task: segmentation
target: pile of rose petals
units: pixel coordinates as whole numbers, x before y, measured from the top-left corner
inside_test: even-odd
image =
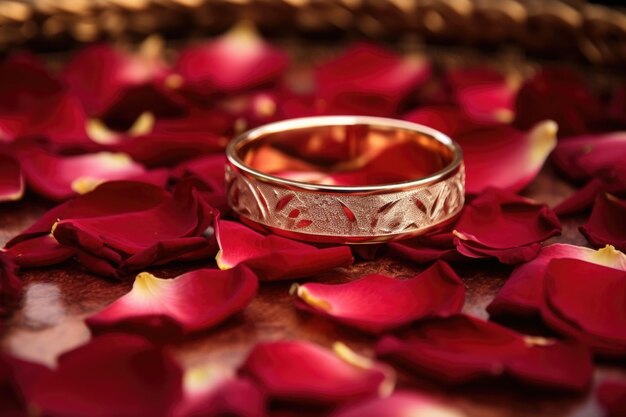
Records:
[[[626,140],[626,112],[623,86],[604,96],[596,95],[573,70],[544,67],[528,78],[480,67],[444,69],[424,57],[398,54],[381,46],[360,43],[292,76],[289,53],[262,40],[248,25],[241,25],[221,37],[188,46],[173,56],[158,38],[148,38],[135,52],[105,44],[89,46],[75,54],[55,73],[33,54],[17,53],[0,62],[0,86],[0,204],[10,205],[33,194],[57,204],[21,233],[8,241],[0,254],[0,314],[7,318],[21,299],[20,269],[73,263],[100,277],[134,282],[130,291],[84,320],[94,334],[89,342],[60,356],[54,369],[0,353],[0,414],[62,416],[222,416],[263,417],[277,408],[292,416],[302,407],[333,417],[430,415],[464,416],[431,395],[396,388],[395,366],[415,377],[450,385],[506,380],[526,388],[580,392],[589,391],[597,358],[626,359],[626,254]],[[338,246],[317,246],[255,231],[233,219],[226,203],[223,150],[232,136],[249,127],[286,118],[327,114],[363,114],[399,118],[434,127],[453,137],[463,148],[467,179],[467,203],[457,221],[444,231],[367,250]],[[301,315],[350,332],[363,333],[375,352],[365,356],[338,342],[331,349],[305,340],[262,341],[252,348],[239,366],[224,374],[213,363],[187,366],[169,348],[187,337],[201,335],[244,313],[266,281],[289,281],[306,279],[292,285],[293,306]],[[497,263],[511,265],[511,275],[487,309],[492,318],[504,324],[536,319],[546,326],[541,338],[464,314],[465,284],[454,270],[460,261],[487,268]],[[553,209],[544,204],[519,195],[547,164],[579,189]],[[347,281],[341,268],[387,253],[409,264],[422,266],[422,272],[411,277],[370,274]],[[362,178],[403,178],[395,170],[412,167],[410,160],[396,161],[403,151],[375,154],[361,170],[323,181],[359,182]],[[593,248],[546,242],[561,233],[561,220],[572,214],[587,216],[579,230]],[[623,382],[607,381],[598,390],[599,402],[611,416],[623,415],[626,396]],[[143,270],[176,262],[188,271],[173,278],[160,278]],[[302,162],[282,156],[276,172],[304,178]],[[316,150],[315,158],[337,159],[334,148]]]

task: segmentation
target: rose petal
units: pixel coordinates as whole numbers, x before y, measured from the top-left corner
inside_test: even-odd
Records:
[[[0,202],[20,200],[24,193],[24,182],[20,164],[13,158],[7,155],[0,154]]]
[[[22,282],[17,276],[17,267],[6,254],[0,251],[0,314],[6,313],[8,308],[14,304],[21,297],[22,291]]]
[[[393,115],[397,112],[402,101],[408,97],[410,93],[427,81],[431,74],[431,66],[429,61],[415,57],[405,57],[399,56],[387,50],[374,45],[360,44],[345,50],[341,55],[326,62],[317,68],[315,73],[316,93],[319,98],[327,102],[329,106],[335,109],[341,109],[344,114],[360,114]]]
[[[386,396],[390,394],[395,383],[395,375],[385,366],[377,363],[368,358],[358,355],[341,343],[336,343],[334,347],[335,352],[314,344],[302,341],[277,341],[259,343],[254,347],[239,370],[241,375],[249,376],[261,386],[270,399],[327,406],[371,396]]]
[[[465,256],[472,258],[484,258],[495,257],[502,262],[510,264],[528,261],[534,258],[542,247],[538,244],[553,236],[560,234],[561,228],[557,216],[544,204],[540,204],[506,191],[489,188],[467,205],[455,227],[455,243],[458,251]]]
[[[180,180],[193,181],[197,189],[201,191],[202,198],[206,201],[213,207],[224,213],[230,210],[227,200],[224,175],[226,162],[226,158],[224,154],[217,154],[203,156],[184,162],[173,169],[171,173],[171,177],[176,180]]]
[[[560,68],[546,68],[541,70],[523,84],[517,96],[515,107],[515,125],[522,129],[528,129],[540,121],[547,119],[555,120],[559,127],[559,132],[563,137],[586,133],[600,114],[600,106],[597,100],[587,88],[582,78],[577,74],[569,70]]]
[[[110,180],[129,179],[144,174],[145,170],[141,165],[136,163],[127,154],[104,152],[75,156],[58,156],[47,152],[41,148],[33,146],[21,147],[21,148],[16,152],[29,187],[42,196],[55,200],[63,200],[77,194],[83,194],[93,189],[101,183]]]
[[[438,260],[453,261],[465,258],[457,252],[454,243],[454,234],[447,232],[433,234],[397,242],[390,242],[388,246],[390,253],[398,256],[402,258],[420,263],[428,263]]]
[[[541,308],[542,318],[549,326],[562,333],[579,339],[589,346],[596,353],[608,356],[626,357],[626,271],[612,268],[576,259],[554,259],[548,265],[545,277],[545,301]]]
[[[606,193],[603,193],[596,198],[591,215],[586,224],[580,226],[580,231],[593,246],[600,247],[609,244],[614,246],[621,251],[626,251],[626,200],[621,200],[614,196]]]
[[[467,316],[458,315],[445,319],[437,319],[414,327],[407,337],[386,336],[380,341],[376,348],[377,355],[396,360],[417,372],[447,384],[460,384],[488,378],[497,378],[505,375],[527,384],[546,388],[582,391],[589,386],[593,369],[590,354],[582,345],[569,342],[562,342],[525,336],[496,324]]]
[[[596,199],[603,194],[608,193],[620,196],[626,196],[626,177],[618,178],[594,178],[556,206],[554,208],[554,212],[559,216],[569,215],[579,213],[591,208]]]
[[[564,244],[553,244],[542,248],[535,259],[516,268],[489,306],[487,310],[492,317],[499,317],[511,315],[527,318],[538,314],[545,299],[545,275],[549,262],[554,259],[571,258],[626,271],[626,255],[609,246],[597,251],[583,247]]]
[[[457,140],[462,135],[467,134],[475,130],[479,130],[485,127],[485,123],[480,123],[471,119],[460,109],[454,106],[425,106],[416,109],[404,115],[403,119],[430,127],[440,131]]]
[[[626,169],[623,162],[626,157],[626,132],[614,132],[609,134],[579,136],[560,141],[554,152],[553,159],[559,169],[570,178],[577,180],[587,180],[593,177],[626,177]]]
[[[313,313],[318,314],[367,332],[379,333],[393,329],[427,317],[438,316],[446,316],[460,312],[464,302],[464,286],[453,270],[446,263],[439,261],[419,275],[406,279],[399,279],[377,274],[367,275],[357,280],[342,284],[333,285],[313,283],[294,286],[293,292],[297,297],[296,306]]]
[[[473,131],[455,138],[463,150],[466,173],[466,194],[477,194],[489,186],[496,187],[516,192],[521,190],[531,182],[539,172],[548,156],[556,145],[556,139],[557,125],[551,121],[545,121],[538,124],[526,133],[521,132],[509,126],[504,125]]]
[[[216,225],[216,234],[220,249],[216,259],[218,266],[222,269],[228,269],[242,263],[257,273],[260,280],[265,281],[299,278],[315,275],[332,269],[336,267],[347,266],[353,263],[352,254],[348,246],[339,246],[320,249],[310,245],[274,235],[264,236],[241,224],[229,221],[218,221]]]
[[[8,417],[25,417],[29,415],[29,405],[27,394],[32,384],[51,372],[47,367],[34,363],[25,361],[9,355],[0,351],[0,415]],[[30,410],[32,413],[32,406]]]
[[[79,249],[87,254],[109,262],[113,266],[132,266],[132,269],[147,267],[147,263],[133,261],[132,256],[138,256],[143,260],[158,264],[184,255],[185,260],[189,260],[188,254],[193,253],[202,256],[215,251],[209,250],[198,250],[204,246],[212,246],[209,240],[201,241],[202,234],[212,223],[217,212],[205,203],[199,196],[197,191],[187,183],[181,182],[177,187],[173,195],[169,196],[160,204],[142,211],[121,212],[115,215],[86,217],[82,218],[64,218],[56,222],[52,235],[63,245]],[[123,265],[127,258],[131,259],[130,264]],[[159,259],[154,259],[154,254],[160,254]],[[173,252],[179,256],[171,256]],[[145,255],[146,250],[151,256]]]
[[[28,400],[46,415],[81,416],[92,416],[96,417],[141,415],[158,416],[169,416],[174,406],[181,399],[181,381],[182,373],[178,365],[167,353],[140,337],[120,334],[109,334],[95,337],[87,344],[61,356],[56,370],[36,380],[28,390]]]
[[[7,244],[5,251],[6,255],[12,259],[15,263],[23,267],[38,267],[54,265],[64,262],[73,256],[75,252],[72,248],[68,248],[61,245],[54,238],[50,233],[45,235],[35,236]]]
[[[233,93],[271,83],[279,77],[288,65],[288,55],[283,51],[275,48],[262,40],[254,28],[249,23],[243,22],[235,27],[225,34],[214,40],[184,49],[180,54],[175,65],[176,70],[182,78],[182,88],[186,93],[195,96],[206,96],[217,93]]]
[[[172,324],[184,333],[188,333],[211,328],[244,309],[256,293],[258,286],[257,277],[246,267],[238,267],[227,271],[201,269],[186,273],[172,279],[162,279],[144,271],[137,276],[131,291],[115,301],[103,310],[87,319],[89,325],[97,329],[119,328],[140,331],[144,328],[155,330]]]
[[[606,417],[618,417],[626,415],[626,382],[615,380],[604,380],[600,385],[597,392],[598,401],[606,413]]]
[[[263,417],[265,413],[265,397],[260,388],[246,378],[225,377],[215,370],[213,365],[199,365],[185,370],[183,382],[183,400],[178,406],[175,413],[175,417],[218,417],[222,416],[245,417]]]
[[[102,113],[128,88],[162,80],[168,75],[169,71],[162,59],[154,51],[153,46],[158,44],[158,38],[150,38],[145,44],[142,52],[137,54],[130,54],[114,48],[106,44],[90,46],[75,54],[71,60],[62,71],[61,77],[75,95],[79,97],[89,114],[98,115]]]
[[[463,417],[467,415],[442,403],[424,395],[410,392],[398,392],[386,398],[365,400],[356,404],[350,405],[331,414],[331,417],[378,417],[382,416],[389,417],[427,416],[438,417]]]

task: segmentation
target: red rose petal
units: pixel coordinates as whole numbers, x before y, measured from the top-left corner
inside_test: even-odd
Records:
[[[421,416],[426,417],[430,416],[435,417],[463,417],[467,415],[424,395],[408,392],[397,392],[389,397],[380,399],[370,399],[348,406],[333,413],[330,417],[396,417]]]
[[[615,132],[607,134],[579,136],[565,139],[559,142],[554,152],[553,159],[561,171],[569,177],[576,180],[587,180],[593,177],[626,177],[626,169],[623,162],[626,157],[626,132]]]
[[[31,146],[19,148],[17,154],[29,187],[42,196],[55,200],[63,200],[77,194],[83,194],[91,190],[101,183],[109,180],[130,179],[145,174],[145,169],[134,161],[127,155],[119,153],[102,152],[76,156],[59,156],[49,153],[38,147]]]
[[[21,168],[17,161],[11,157],[7,155],[0,154],[0,202],[7,201],[14,201],[22,198],[24,191],[24,182]]]
[[[45,235],[35,236],[27,238],[15,242],[5,248],[6,254],[17,264],[23,267],[39,267],[53,265],[63,262],[72,257],[75,253],[74,249],[61,246],[51,234]]]
[[[226,157],[222,154],[212,155],[202,156],[185,162],[173,169],[171,175],[175,178],[191,177],[196,178],[204,184],[211,191],[225,193],[225,182],[224,175],[226,163]]]
[[[0,314],[7,313],[6,309],[13,304],[21,297],[22,289],[22,281],[16,276],[17,268],[8,256],[2,252],[0,252]]]
[[[537,338],[527,337],[499,325],[467,316],[458,315],[445,319],[433,320],[413,328],[408,336],[401,338],[394,336],[387,336],[380,341],[376,349],[378,356],[394,359],[422,374],[447,384],[460,384],[482,379],[499,377],[506,375],[527,384],[548,388],[580,391],[586,389],[591,380],[593,368],[589,352],[581,345],[568,342],[560,342]]]
[[[563,137],[586,133],[600,114],[600,106],[597,100],[587,88],[582,78],[577,74],[566,69],[548,68],[538,72],[523,84],[517,96],[515,107],[515,125],[522,129],[528,129],[542,120],[549,119],[553,120],[559,125],[559,132]]]
[[[456,140],[461,136],[475,130],[478,130],[485,127],[485,123],[479,123],[471,119],[459,108],[452,106],[424,106],[404,115],[403,119],[416,123],[431,127],[446,134]]]
[[[598,401],[606,413],[606,417],[621,417],[626,415],[626,382],[615,380],[604,380],[600,385],[597,392]]]
[[[559,332],[579,339],[591,347],[594,352],[604,355],[622,357],[626,356],[626,271],[607,267],[575,259],[556,259],[551,261],[547,268],[545,278],[545,302],[541,309],[542,317],[547,324]]]
[[[132,269],[146,267],[146,262],[132,262],[132,256],[138,256],[142,259],[157,263],[172,260],[171,251],[187,260],[189,252],[204,256],[208,253],[199,249],[199,239],[207,228],[211,225],[217,213],[200,198],[197,191],[187,183],[179,183],[173,195],[167,197],[163,203],[141,211],[122,212],[115,215],[86,217],[82,218],[63,218],[57,222],[52,234],[63,245],[81,250],[92,256],[105,260],[116,266],[123,266],[125,258],[130,258]],[[152,255],[156,253],[162,255],[158,260],[144,254],[147,250]],[[201,245],[210,246],[211,242],[207,240]]]
[[[222,92],[233,93],[274,82],[288,66],[288,57],[286,53],[273,47],[262,40],[253,28],[248,23],[242,23],[217,39],[184,49],[180,54],[175,66],[183,81],[183,90],[191,94],[204,96]]]
[[[245,308],[254,296],[258,287],[258,281],[253,272],[244,267],[238,267],[227,271],[201,269],[186,273],[172,279],[160,279],[147,272],[140,273],[136,278],[131,291],[114,302],[98,313],[88,318],[88,324],[98,329],[115,327],[139,329],[144,326],[152,330],[153,324],[159,325],[163,321],[173,323],[186,333],[207,329],[216,325]]]
[[[545,275],[549,262],[554,259],[571,258],[626,271],[626,255],[609,246],[597,251],[588,248],[564,244],[554,244],[542,248],[537,257],[531,261],[518,266],[513,272],[487,309],[490,315],[496,317],[511,315],[522,317],[530,317],[539,313],[545,299]]]
[[[390,369],[367,358],[358,355],[339,342],[334,345],[335,352],[314,344],[302,341],[259,342],[252,350],[239,370],[240,374],[248,376],[258,383],[264,390],[270,399],[301,403],[331,405],[366,397],[389,395],[393,389],[395,377]]]
[[[413,57],[402,57],[375,45],[361,44],[347,49],[339,56],[326,62],[317,68],[315,74],[317,96],[328,103],[329,108],[341,109],[343,113],[358,114],[393,115],[397,112],[402,101],[413,91],[427,81],[431,74],[431,62]]]
[[[274,235],[264,236],[241,224],[229,221],[218,221],[216,229],[216,233],[220,249],[216,258],[218,265],[221,269],[231,268],[239,264],[243,264],[255,271],[261,281],[266,281],[299,278],[314,275],[337,267],[350,265],[353,261],[352,254],[348,246],[339,246],[320,249],[310,245]]]
[[[169,71],[164,62],[158,56],[144,49],[144,53],[134,54],[127,53],[104,44],[87,47],[73,56],[62,72],[61,77],[69,87],[74,94],[78,96],[89,113],[93,115],[98,115],[104,112],[122,93],[127,88],[162,80],[168,75]],[[150,40],[154,45],[155,37]],[[146,42],[145,47],[152,46]]]
[[[447,232],[444,232],[435,234],[419,237],[403,241],[395,242],[390,242],[388,246],[390,253],[418,263],[429,263],[440,259],[442,260],[451,261],[463,259],[464,257],[458,253],[454,244],[454,234]]]
[[[595,201],[591,215],[586,224],[579,228],[582,233],[592,245],[599,247],[610,244],[622,251],[626,251],[626,200],[621,200],[612,195],[604,193],[598,196]]]
[[[620,196],[626,196],[626,177],[618,178],[605,178],[594,178],[556,206],[554,208],[554,212],[559,216],[563,216],[582,212],[592,207],[597,198],[603,194],[608,193]]]
[[[56,370],[34,381],[27,394],[28,400],[46,415],[81,416],[90,416],[97,417],[142,415],[149,416],[169,416],[174,407],[181,398],[181,381],[182,373],[178,365],[166,352],[137,336],[118,334],[109,334],[96,337],[87,344],[61,356]]]
[[[488,189],[466,206],[461,217],[455,227],[455,243],[459,252],[464,255],[471,258],[484,258],[495,257],[502,262],[510,264],[528,261],[534,258],[542,247],[538,244],[553,236],[560,234],[561,229],[560,224],[555,214],[545,204],[540,204],[506,191],[491,188]]]
[[[382,275],[372,274],[347,283],[333,285],[309,283],[294,287],[294,293],[298,298],[296,306],[332,319],[367,332],[378,333],[393,329],[423,318],[435,316],[446,316],[460,312],[464,302],[464,285],[451,268],[443,262],[438,262],[419,275],[406,279],[398,279]]]

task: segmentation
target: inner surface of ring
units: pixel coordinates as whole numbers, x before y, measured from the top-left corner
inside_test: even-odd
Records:
[[[417,131],[367,124],[349,125],[319,126],[305,127],[270,133],[242,142],[236,150],[238,156],[244,164],[262,173],[291,180],[313,184],[353,186],[381,185],[415,180],[437,173],[453,162],[453,150],[433,137]]]

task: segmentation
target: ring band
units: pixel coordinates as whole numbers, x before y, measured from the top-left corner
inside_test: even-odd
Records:
[[[417,236],[445,227],[459,215],[464,203],[464,167],[460,147],[445,134],[423,125],[393,119],[364,116],[318,116],[280,121],[252,129],[234,138],[227,148],[226,184],[229,205],[242,222],[257,229],[300,240],[324,243],[375,243]],[[411,176],[419,172],[419,177],[404,178],[393,162],[385,171],[384,178],[392,178],[393,182],[377,183],[376,179],[355,184],[336,183],[333,178],[350,178],[350,167],[362,167],[391,146],[406,146],[415,160],[408,165]]]

